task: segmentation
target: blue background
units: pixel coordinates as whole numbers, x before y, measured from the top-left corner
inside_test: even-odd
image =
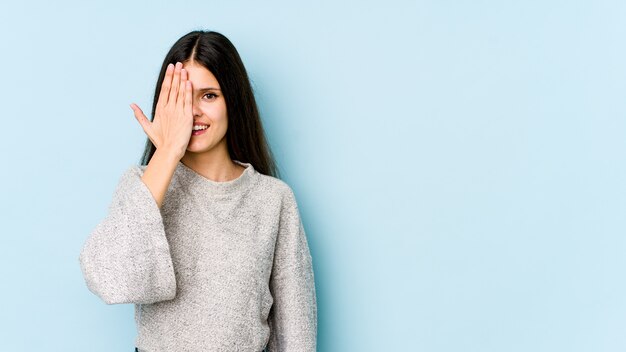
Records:
[[[216,30],[228,36],[238,49],[252,79],[267,133],[285,180],[295,191],[312,251],[319,307],[319,351],[626,351],[626,221],[626,129],[624,93],[626,89],[626,3],[619,1],[326,1],[312,2],[272,1],[103,2],[31,1],[20,4],[5,1],[0,5],[1,75],[1,230],[0,351],[132,351],[136,332],[132,305],[106,305],[86,289],[77,258],[87,236],[105,214],[118,178],[126,167],[139,161],[146,137],[128,105],[133,101],[148,112],[162,59],[176,39],[194,29]]]

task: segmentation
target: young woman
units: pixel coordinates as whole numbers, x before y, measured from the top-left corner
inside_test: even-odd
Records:
[[[145,352],[218,351],[316,351],[317,303],[311,256],[294,193],[287,183],[277,178],[275,165],[265,138],[255,99],[245,68],[233,44],[222,34],[211,31],[192,31],[179,39],[165,57],[157,83],[152,110],[153,119],[149,120],[137,105],[131,104],[135,116],[148,138],[141,165],[132,165],[122,175],[115,190],[107,216],[92,230],[81,251],[79,261],[88,289],[108,304],[134,303],[138,335],[135,341],[135,351]]]

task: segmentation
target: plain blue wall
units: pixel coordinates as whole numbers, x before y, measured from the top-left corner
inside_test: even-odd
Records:
[[[267,132],[285,179],[296,193],[313,255],[319,306],[319,351],[626,351],[626,155],[626,49],[626,5],[622,1],[349,1],[295,2],[291,1],[87,2],[4,2],[0,7],[1,68],[1,183],[0,342],[1,351],[132,351],[135,335],[132,304],[108,306],[88,291],[79,268],[78,255],[85,238],[106,213],[117,180],[125,168],[139,160],[146,137],[127,104],[135,102],[149,112],[156,76],[164,55],[176,39],[194,29],[214,29],[228,36],[239,50],[253,82]]]

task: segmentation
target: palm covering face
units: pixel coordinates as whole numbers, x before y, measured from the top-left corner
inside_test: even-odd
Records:
[[[166,149],[178,155],[182,158],[190,140],[193,126],[192,86],[186,70],[182,68],[182,63],[178,62],[175,65],[169,64],[162,84],[155,112],[154,118],[152,122],[146,117],[141,109],[135,104],[131,104],[135,117],[148,137],[157,149]]]

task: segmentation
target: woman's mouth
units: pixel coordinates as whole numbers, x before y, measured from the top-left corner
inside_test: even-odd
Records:
[[[206,132],[210,126],[202,125],[198,125],[203,128],[197,129],[196,130],[196,126],[194,126],[194,130],[192,130],[192,136],[196,136],[202,134]]]

